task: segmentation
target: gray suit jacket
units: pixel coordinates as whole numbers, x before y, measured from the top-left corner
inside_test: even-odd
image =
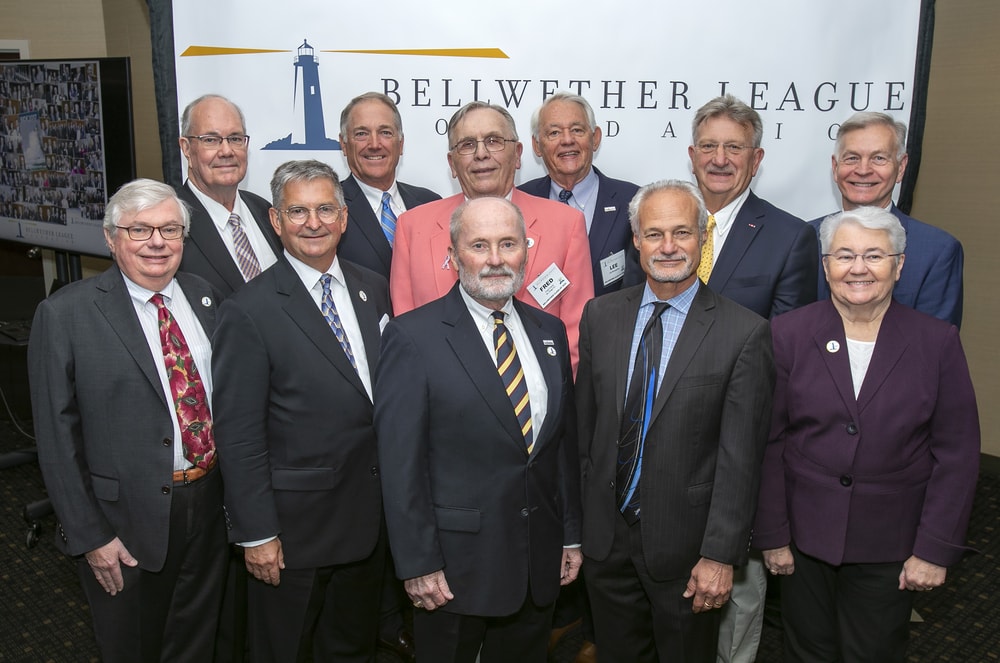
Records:
[[[166,557],[173,468],[173,408],[162,391],[159,372],[165,369],[151,354],[118,266],[113,266],[100,275],[62,288],[37,306],[28,351],[30,385],[39,459],[46,485],[60,523],[56,543],[67,555],[80,555],[104,545],[117,536],[145,570],[159,571]],[[208,336],[215,328],[217,293],[203,278],[179,272],[176,278]]]
[[[655,400],[642,464],[641,487],[643,552],[651,575],[659,581],[685,578],[701,556],[733,566],[743,563],[747,555],[758,487],[760,464],[767,436],[774,377],[773,360],[768,323],[759,316],[700,285],[684,323]],[[633,331],[644,286],[636,286],[589,301],[582,318],[580,344],[581,358],[577,380],[577,405],[584,507],[584,555],[603,561],[611,551],[617,513],[615,489],[617,449]]]

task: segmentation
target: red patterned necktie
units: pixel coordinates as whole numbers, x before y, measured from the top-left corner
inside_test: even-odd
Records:
[[[168,380],[172,394],[180,428],[184,457],[198,468],[208,469],[214,457],[215,450],[212,420],[205,389],[185,338],[178,324],[165,305],[161,294],[156,294],[149,300],[158,308],[158,329],[162,345]]]

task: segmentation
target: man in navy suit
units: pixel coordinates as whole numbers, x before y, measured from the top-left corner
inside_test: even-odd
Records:
[[[367,92],[352,99],[341,113],[340,144],[351,174],[341,182],[349,214],[347,230],[342,238],[338,252],[344,258],[389,278],[395,221],[400,214],[424,203],[440,199],[440,195],[430,190],[396,181],[396,171],[403,152],[404,140],[401,117],[397,107],[389,96],[375,92]]]
[[[268,216],[269,202],[256,194],[238,189],[247,172],[249,139],[243,113],[232,101],[217,95],[204,95],[188,104],[182,114],[179,145],[188,162],[187,183],[177,189],[178,196],[191,207],[191,230],[186,242],[180,269],[197,274],[211,283],[226,297],[276,261],[281,249],[278,239],[270,225]]]
[[[767,319],[814,301],[818,260],[817,237],[807,224],[755,195],[749,187],[765,155],[761,145],[763,130],[760,114],[730,94],[710,100],[697,111],[693,123],[693,142],[688,150],[696,180],[710,214],[707,240],[698,274],[712,290],[731,299]],[[745,566],[735,571],[732,603],[724,609],[719,639],[719,658],[728,663],[749,663],[755,657],[763,621],[763,603],[766,590],[766,575],[759,555],[753,554]]]
[[[852,210],[861,206],[876,206],[888,209],[898,218],[906,233],[906,265],[893,293],[893,298],[906,305],[960,327],[963,309],[963,276],[964,252],[958,240],[944,230],[911,218],[896,207],[892,201],[893,188],[903,178],[908,159],[905,149],[906,125],[886,114],[874,112],[859,112],[841,124],[837,136],[835,153],[832,157],[833,177],[841,193],[843,210]],[[818,299],[829,299],[829,289],[820,264],[818,286]],[[818,231],[824,217],[809,222]]]
[[[271,221],[285,248],[283,258],[223,303],[214,342],[226,349],[212,357],[216,380],[215,421],[231,540],[244,548],[247,568],[253,576],[248,589],[251,659],[256,663],[312,660],[366,662],[374,660],[385,549],[377,456],[373,425],[372,382],[378,359],[380,329],[389,315],[388,283],[376,273],[338,258],[337,246],[348,220],[337,174],[325,163],[310,160],[284,163],[272,178]]]
[[[619,290],[623,285],[633,285],[642,281],[642,272],[638,265],[638,255],[631,241],[631,231],[628,219],[628,204],[639,188],[636,184],[608,177],[592,165],[594,154],[600,146],[602,134],[596,123],[592,106],[581,96],[565,92],[557,92],[546,100],[534,113],[531,120],[532,144],[535,154],[543,159],[548,175],[525,183],[518,188],[529,194],[563,202],[583,212],[587,226],[593,271],[595,296]],[[632,282],[627,283],[626,270],[632,277]]]
[[[417,610],[414,619],[417,660],[421,663],[472,663],[478,656],[483,663],[517,661],[544,663],[554,604],[560,587],[576,578],[581,560],[580,539],[579,470],[575,440],[570,354],[565,329],[559,319],[514,299],[525,277],[528,250],[524,218],[517,207],[503,198],[485,197],[462,202],[451,215],[451,257],[460,279],[446,295],[393,320],[386,326],[376,384],[376,423],[386,519],[396,570]]]

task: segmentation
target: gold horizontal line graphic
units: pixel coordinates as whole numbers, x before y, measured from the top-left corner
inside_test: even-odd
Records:
[[[181,57],[198,56],[232,55],[251,54],[274,53],[285,53],[292,52],[292,49],[264,49],[242,48],[212,47],[214,46],[189,46],[181,55]]]
[[[485,58],[509,59],[508,55],[498,48],[457,48],[455,49],[384,49],[362,50],[324,50],[320,52],[338,53],[375,54],[406,55],[446,57]]]

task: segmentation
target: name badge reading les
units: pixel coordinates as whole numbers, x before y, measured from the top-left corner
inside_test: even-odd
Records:
[[[571,283],[554,262],[543,271],[535,280],[528,285],[528,291],[535,300],[540,308],[544,309],[562,293]]]

